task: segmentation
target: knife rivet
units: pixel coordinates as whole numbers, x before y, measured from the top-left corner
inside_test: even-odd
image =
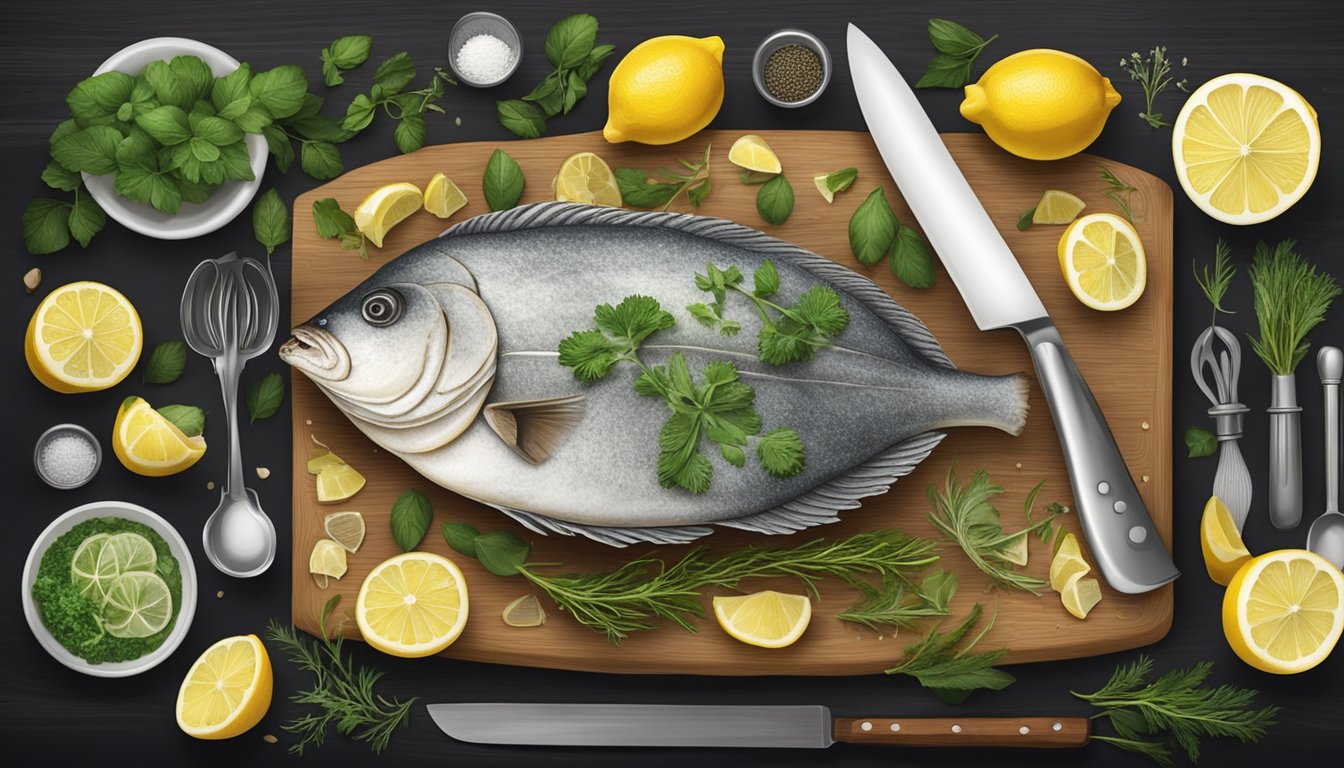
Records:
[[[1114,502],[1113,507],[1114,511],[1118,514],[1122,514],[1126,512],[1127,508],[1126,502],[1122,500],[1118,500]]]
[[[1053,731],[1057,732],[1061,731],[1063,727],[1060,722],[1056,722],[1051,725]]]
[[[1133,526],[1129,532],[1129,538],[1133,544],[1141,544],[1146,540],[1147,534],[1147,530],[1140,526]]]
[[[951,731],[954,733],[962,733],[962,726],[958,724],[951,725]]]
[[[1108,494],[1110,490],[1110,487],[1108,483],[1103,481],[1098,484],[1097,489],[1098,493],[1102,495]]]
[[[872,723],[865,721],[860,724],[860,729],[866,732],[872,730]]]
[[[890,724],[890,730],[893,732],[900,732],[901,726],[899,722],[894,722]]]
[[[1022,735],[1026,735],[1030,733],[1030,729],[1028,726],[1024,725],[1019,728],[1019,733]]]

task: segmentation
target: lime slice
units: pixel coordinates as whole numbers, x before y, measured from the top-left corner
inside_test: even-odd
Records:
[[[116,558],[109,558],[104,562],[100,557],[106,540],[110,538],[110,534],[100,533],[88,537],[82,541],[76,550],[71,565],[71,581],[80,589],[80,595],[98,603],[102,602],[111,583],[119,574]],[[102,571],[99,567],[102,562]]]
[[[154,572],[157,564],[157,556],[151,541],[136,533],[126,532],[110,536],[103,546],[103,556],[110,552],[116,559],[119,573],[139,572]]]
[[[171,620],[173,612],[172,596],[166,582],[156,574],[139,571],[133,571],[119,576],[112,584],[103,607],[104,628],[112,636],[122,638],[136,638],[147,637],[161,631]]]

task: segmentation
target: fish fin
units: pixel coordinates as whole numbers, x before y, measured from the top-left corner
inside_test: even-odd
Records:
[[[540,464],[546,460],[579,422],[584,412],[584,395],[575,395],[548,399],[492,403],[485,406],[483,414],[486,422],[493,432],[515,452],[532,464]]]
[[[558,520],[550,517],[501,505],[485,502],[490,506],[509,516],[529,530],[542,535],[558,534],[568,536],[579,535],[610,546],[622,548],[634,543],[647,542],[657,544],[686,544],[713,532],[711,528],[696,526],[646,527],[613,527],[595,526]]]
[[[637,211],[611,207],[559,202],[542,202],[473,217],[449,228],[441,236],[493,233],[554,226],[607,225],[658,227],[676,230],[751,250],[769,257],[795,265],[848,294],[888,324],[904,342],[934,364],[948,368],[955,367],[928,328],[914,314],[894,300],[873,281],[836,262],[790,243],[727,220],[683,213],[652,211]]]
[[[838,512],[860,506],[859,499],[885,493],[895,481],[913,471],[945,437],[944,433],[929,432],[912,437],[885,450],[849,471],[818,486],[787,503],[763,512],[731,520],[717,521],[716,525],[769,534],[787,534],[815,526],[839,522]]]

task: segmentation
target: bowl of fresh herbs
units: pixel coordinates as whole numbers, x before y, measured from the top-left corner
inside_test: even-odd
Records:
[[[164,518],[140,506],[118,501],[101,501],[80,506],[57,517],[35,540],[23,569],[22,602],[28,624],[39,644],[60,663],[81,673],[101,677],[126,677],[151,669],[170,656],[183,640],[193,619],[197,597],[196,573],[190,553],[180,534]]]

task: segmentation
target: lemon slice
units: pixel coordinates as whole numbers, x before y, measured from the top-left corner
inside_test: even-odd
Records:
[[[154,572],[157,564],[157,555],[152,543],[145,537],[133,532],[123,532],[111,536],[103,543],[101,557],[113,556],[121,574],[135,571]]]
[[[26,330],[24,347],[26,361],[34,376],[49,388],[62,393],[90,392],[109,388],[123,380],[137,364],[143,345],[141,321],[135,308],[125,296],[109,286],[95,282],[82,281],[64,285],[52,291],[37,307]]]
[[[730,149],[728,156],[730,162],[749,171],[772,174],[782,173],[782,165],[777,155],[762,137],[752,134],[747,134],[736,140]]]
[[[339,579],[346,574],[348,568],[345,548],[335,541],[330,539],[319,539],[314,545],[310,555],[309,570],[318,586],[323,589],[328,588],[331,578]]]
[[[732,637],[747,644],[768,648],[781,648],[790,645],[799,639],[808,626],[811,616],[811,604],[806,595],[786,594],[769,590],[742,596],[716,596],[713,600],[714,614],[720,626]]]
[[[1211,579],[1221,585],[1227,585],[1242,565],[1251,559],[1229,510],[1217,496],[1210,498],[1204,510],[1201,523],[1201,546],[1205,564]]]
[[[409,552],[391,558],[376,566],[364,580],[357,597],[355,613],[356,622],[364,638],[371,646],[391,655],[408,658],[428,656],[444,650],[460,636],[466,624],[468,613],[468,595],[464,577],[453,562],[439,555],[423,552]]]
[[[622,199],[614,174],[608,165],[600,157],[590,152],[583,152],[571,156],[562,163],[555,180],[555,200],[560,201],[568,201],[620,207]]]
[[[1070,614],[1079,619],[1085,619],[1090,612],[1102,599],[1099,582],[1097,579],[1076,574],[1069,579],[1060,592],[1062,604]]]
[[[124,401],[118,413],[113,429],[112,445],[114,453],[125,467],[134,473],[146,476],[164,476],[181,472],[196,463],[207,449],[202,436],[188,437],[175,425],[155,410],[143,398],[131,397]]]
[[[168,585],[158,574],[141,571],[124,572],[111,584],[102,607],[103,625],[108,634],[120,638],[141,638],[150,636],[164,629],[171,620],[173,612],[172,598]]]
[[[119,574],[119,566],[114,556],[104,559],[100,556],[105,542],[110,537],[109,533],[98,533],[90,536],[83,540],[77,548],[73,557],[71,567],[71,579],[73,584],[78,587],[81,596],[101,605],[112,582]]]
[[[1094,213],[1075,220],[1063,233],[1057,248],[1062,273],[1070,289],[1080,301],[1091,308],[1103,311],[1113,311],[1123,309],[1135,303],[1143,293],[1146,283],[1146,256],[1137,232],[1128,221],[1112,213]]]
[[[366,533],[365,522],[361,513],[356,511],[341,511],[327,514],[324,518],[324,529],[330,539],[339,544],[342,548],[351,553],[355,553],[361,545]]]
[[[356,227],[362,233],[377,247],[382,247],[385,236],[394,226],[423,207],[424,197],[421,191],[416,185],[406,182],[401,182],[383,186],[370,193],[357,207],[353,216]]]
[[[1066,191],[1054,189],[1045,191],[1036,207],[1032,217],[1032,224],[1057,225],[1070,224],[1086,206],[1085,202],[1080,198]]]
[[[468,201],[465,195],[457,185],[444,174],[440,172],[435,174],[426,186],[423,196],[423,204],[425,209],[441,219],[446,219],[466,205]]]
[[[176,703],[176,717],[178,725],[185,733],[199,739],[215,740],[229,738],[242,734],[259,723],[269,709],[273,688],[273,673],[266,649],[255,635],[228,637],[209,647],[190,668],[180,687]]]
[[[1344,629],[1344,575],[1324,558],[1305,550],[1278,550],[1249,560],[1234,576],[1224,596],[1222,618],[1224,633],[1232,649],[1246,663],[1262,671],[1279,674],[1299,673],[1315,667],[1329,656]]]
[[[1049,580],[1051,588],[1057,592],[1062,593],[1066,586],[1073,577],[1084,575],[1091,571],[1091,567],[1082,556],[1080,547],[1074,533],[1066,533],[1056,544],[1055,552],[1049,570]]]
[[[533,594],[527,594],[512,601],[504,609],[502,613],[502,619],[505,624],[511,627],[532,627],[544,625],[546,618],[546,614],[538,599]]]
[[[318,503],[337,503],[351,498],[365,486],[366,480],[363,475],[347,464],[341,464],[324,467],[317,475],[316,482],[316,494]]]
[[[1316,112],[1298,92],[1277,81],[1254,74],[1236,73],[1213,78],[1190,95],[1173,126],[1172,152],[1178,180],[1191,200],[1208,215],[1225,223],[1243,225],[1263,222],[1282,214],[1307,192],[1317,173],[1322,142]]]

